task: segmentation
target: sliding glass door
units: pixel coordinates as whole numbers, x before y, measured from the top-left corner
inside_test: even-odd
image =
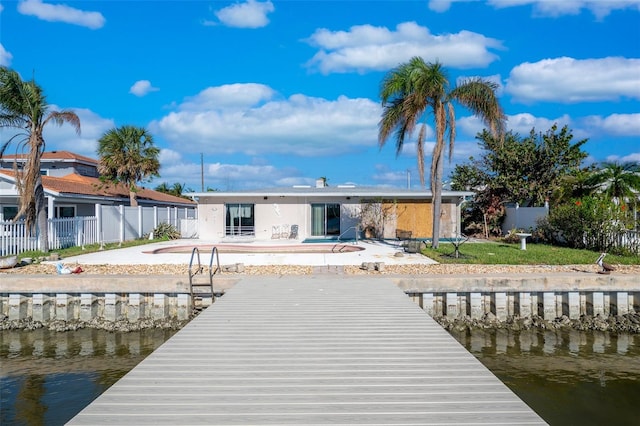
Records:
[[[340,204],[311,204],[311,236],[340,236]]]
[[[226,217],[225,236],[255,236],[254,204],[226,204]]]

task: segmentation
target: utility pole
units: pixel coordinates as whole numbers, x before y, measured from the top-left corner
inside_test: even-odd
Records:
[[[201,192],[203,192],[205,191],[204,186],[204,166],[203,157],[203,153],[201,153]]]

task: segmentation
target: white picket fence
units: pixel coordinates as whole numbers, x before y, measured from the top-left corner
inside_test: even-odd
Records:
[[[57,249],[94,243],[98,242],[97,223],[96,217],[76,217],[70,218],[48,219],[48,236],[50,249]],[[26,251],[32,251],[39,250],[38,232],[30,234],[23,220],[16,222],[0,222],[0,255],[14,255]]]
[[[68,218],[48,219],[48,231],[49,249],[53,250],[75,246],[82,246],[92,244],[121,242],[140,238],[149,233],[161,223],[169,223],[178,229],[184,238],[192,238],[197,236],[197,221],[195,209],[111,206],[96,205],[96,216],[87,216]],[[40,250],[37,231],[31,235],[23,221],[9,222],[0,222],[0,256],[13,255],[19,254],[25,251],[35,251]]]

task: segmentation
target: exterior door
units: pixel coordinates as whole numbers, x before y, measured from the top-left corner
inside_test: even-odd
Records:
[[[312,236],[316,236],[320,237],[325,236],[340,236],[340,204],[312,204],[311,208]]]
[[[227,204],[226,207],[225,236],[255,236],[254,204]]]

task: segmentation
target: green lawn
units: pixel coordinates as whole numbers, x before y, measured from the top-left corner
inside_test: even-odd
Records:
[[[598,257],[599,253],[587,250],[582,250],[558,247],[548,245],[527,243],[527,251],[520,250],[520,244],[512,244],[493,242],[472,243],[468,242],[461,245],[459,250],[462,257],[456,258],[451,256],[454,252],[454,247],[451,243],[441,242],[438,250],[431,249],[429,245],[421,253],[441,263],[484,264],[535,265],[556,265],[587,264],[594,263]],[[625,256],[607,255],[606,263],[617,264],[636,265],[640,264],[640,256]]]
[[[102,250],[108,250],[144,245],[156,242],[167,241],[167,239],[156,239],[152,240],[144,239],[140,239],[136,240],[126,241],[121,244],[119,243],[109,243],[104,245],[101,250],[100,244],[94,244],[86,245],[84,248],[80,247],[71,247],[63,249],[51,250],[50,253],[58,253],[62,259],[63,258],[96,252]],[[38,251],[29,251],[18,254],[18,259],[29,258],[38,258],[47,256],[48,254]]]

